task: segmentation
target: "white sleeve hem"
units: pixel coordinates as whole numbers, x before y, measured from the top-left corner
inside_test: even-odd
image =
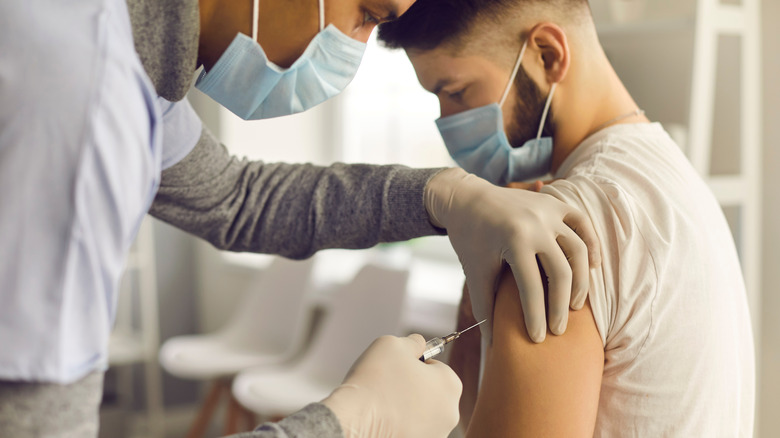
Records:
[[[172,103],[159,96],[158,100],[163,117],[162,170],[169,168],[176,164],[191,152],[200,138],[202,130],[202,122],[186,98],[178,102]]]

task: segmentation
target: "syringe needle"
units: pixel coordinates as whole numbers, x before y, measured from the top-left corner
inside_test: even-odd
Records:
[[[458,334],[461,335],[467,331],[485,322],[486,320],[487,319],[483,319],[483,320],[459,332]]]
[[[418,359],[423,362],[438,355],[444,350],[444,346],[460,337],[461,334],[473,328],[486,321],[485,319],[459,332],[457,331],[451,333],[443,337],[435,337],[426,342],[426,346],[424,354]]]

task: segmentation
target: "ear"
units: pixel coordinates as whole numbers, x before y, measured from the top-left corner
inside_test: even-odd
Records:
[[[554,23],[545,22],[537,25],[529,32],[529,49],[536,49],[533,51],[539,55],[536,61],[544,70],[545,77],[549,84],[559,83],[565,78],[569,68],[571,59],[570,58],[571,54],[566,35],[563,29]]]

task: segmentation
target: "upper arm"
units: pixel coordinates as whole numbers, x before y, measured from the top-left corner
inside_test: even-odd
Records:
[[[595,425],[604,360],[603,346],[588,302],[581,311],[570,311],[567,332],[560,336],[548,336],[542,344],[534,344],[527,335],[517,288],[511,272],[507,270],[502,277],[495,302],[493,343],[487,350],[483,379],[473,417],[469,425],[468,436],[513,437],[525,436],[564,437],[592,436]]]

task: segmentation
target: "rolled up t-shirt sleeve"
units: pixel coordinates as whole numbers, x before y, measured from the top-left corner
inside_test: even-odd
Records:
[[[652,303],[657,293],[656,267],[650,248],[638,224],[641,223],[641,205],[618,184],[600,175],[576,174],[543,187],[542,192],[553,196],[585,213],[591,221],[600,242],[602,262],[598,268],[591,269],[589,298],[594,317],[605,348],[605,373],[613,373],[622,368],[630,365],[639,354],[650,333],[653,318]]]
[[[604,346],[606,346],[608,333],[610,326],[610,308],[613,297],[609,296],[609,291],[614,289],[605,286],[608,282],[605,276],[611,272],[609,267],[616,250],[604,227],[603,216],[612,210],[608,200],[598,185],[587,178],[574,176],[568,179],[560,179],[544,186],[541,192],[555,197],[568,205],[578,209],[586,215],[591,222],[599,239],[602,262],[601,267],[590,269],[590,288],[588,296],[593,315]]]

